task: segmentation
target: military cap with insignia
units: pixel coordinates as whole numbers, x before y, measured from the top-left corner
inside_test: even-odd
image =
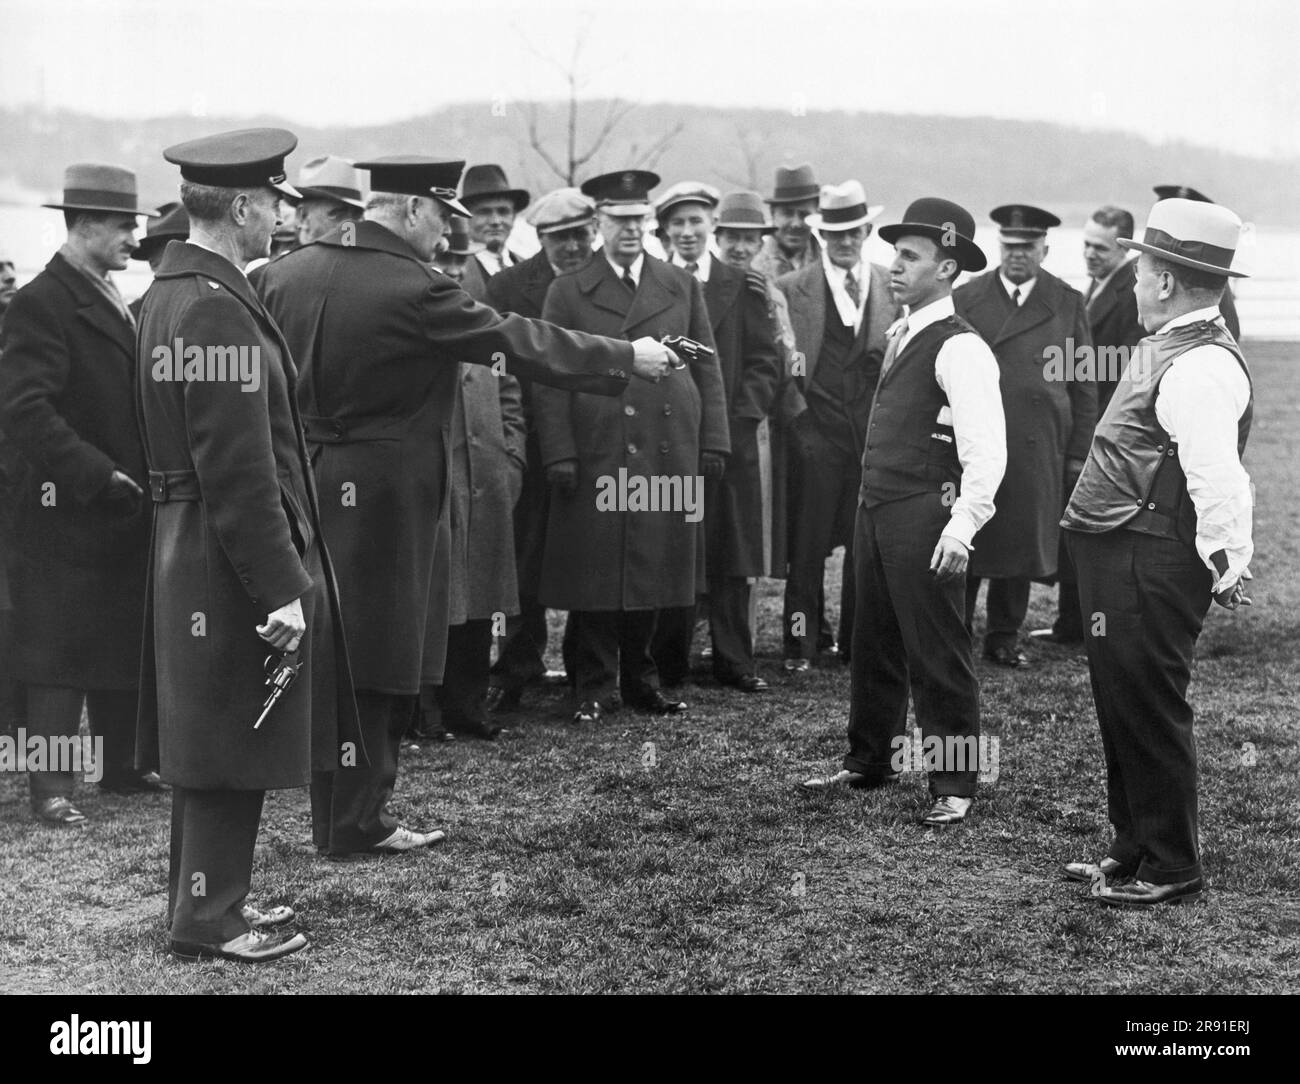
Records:
[[[596,209],[595,202],[576,188],[567,187],[555,190],[542,197],[525,216],[528,223],[541,235],[568,229],[587,224],[594,220]]]
[[[1013,243],[1023,243],[1045,236],[1048,229],[1062,225],[1060,219],[1049,212],[1030,205],[1017,204],[999,206],[990,212],[990,218],[1000,226],[999,236],[1002,241]]]
[[[357,168],[369,171],[371,191],[432,197],[454,214],[469,218],[472,213],[457,199],[457,190],[465,165],[464,160],[453,160],[411,155],[397,155],[356,163]]]
[[[582,184],[581,191],[595,200],[599,210],[615,216],[645,216],[652,212],[649,191],[660,183],[660,177],[653,172],[641,170],[624,170],[604,174],[591,178]]]
[[[174,145],[163,151],[164,158],[180,167],[182,178],[193,183],[228,188],[267,187],[290,199],[300,199],[300,193],[287,182],[283,160],[297,147],[297,137],[287,130],[276,128],[256,128],[221,133]]]
[[[188,214],[180,202],[170,202],[159,206],[156,212],[159,217],[148,222],[146,229],[146,236],[140,240],[137,248],[131,255],[132,259],[146,261],[172,239],[184,241],[188,238],[190,230]]]
[[[720,202],[721,195],[718,189],[703,182],[693,181],[682,181],[673,185],[654,201],[656,217],[661,221],[673,207],[683,203],[698,203],[714,210]]]
[[[351,163],[340,157],[328,155],[309,160],[300,168],[296,187],[305,199],[326,199],[359,209],[365,209],[360,173]]]
[[[1183,185],[1156,185],[1153,189],[1158,201],[1173,198],[1185,199],[1197,202],[1213,203],[1214,201],[1194,188]]]

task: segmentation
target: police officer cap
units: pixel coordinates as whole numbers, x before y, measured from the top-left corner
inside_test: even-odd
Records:
[[[287,182],[284,161],[297,145],[297,137],[287,130],[276,128],[257,128],[222,133],[174,145],[163,152],[164,158],[180,167],[182,178],[193,183],[229,188],[268,187],[291,199],[300,199],[300,194]]]
[[[1014,204],[997,207],[990,212],[990,218],[1000,226],[1000,238],[1005,241],[1014,242],[1024,242],[1045,236],[1048,229],[1062,225],[1060,219],[1049,212],[1030,205]]]
[[[457,198],[457,190],[465,165],[465,160],[451,160],[411,155],[381,157],[370,161],[356,163],[356,168],[369,171],[371,191],[433,197],[455,214],[468,218],[472,215]]]
[[[595,200],[599,209],[614,215],[632,216],[649,214],[652,209],[649,199],[649,190],[660,183],[660,177],[653,172],[641,170],[623,170],[596,176],[583,183],[580,190]]]

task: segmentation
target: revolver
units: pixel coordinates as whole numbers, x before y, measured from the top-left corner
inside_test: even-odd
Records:
[[[259,729],[274,707],[295,682],[301,668],[301,664],[298,650],[278,656],[268,655],[264,662],[264,667],[268,691],[261,714],[253,726],[254,731]]]
[[[693,363],[698,362],[706,358],[714,356],[715,351],[706,345],[682,335],[666,335],[661,337],[660,342],[671,349],[678,355],[679,363],[672,366],[675,370],[685,368],[688,362]]]

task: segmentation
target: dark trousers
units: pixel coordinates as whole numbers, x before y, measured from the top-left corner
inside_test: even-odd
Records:
[[[26,729],[29,737],[34,735],[47,739],[75,737],[78,733],[83,701],[86,705],[91,734],[103,739],[103,764],[96,767],[102,771],[100,785],[111,785],[139,774],[134,767],[135,734],[138,697],[138,690],[79,690],[58,686],[28,685],[26,689],[27,709]],[[52,797],[72,798],[75,779],[74,772],[44,770],[28,772],[30,799],[33,805]]]
[[[492,638],[492,619],[473,619],[449,628],[443,684],[439,688],[436,698],[444,723],[453,730],[459,724],[484,722],[487,717],[485,702],[489,681]]]
[[[666,608],[655,611],[655,624],[651,642],[651,652],[660,681],[665,686],[677,686],[686,681],[690,673],[690,655],[698,612],[696,605]]]
[[[988,653],[998,647],[1014,648],[1027,613],[1031,586],[1030,578],[990,578],[987,599],[987,625],[983,649]],[[983,579],[967,577],[965,604],[965,619],[968,630],[972,630],[977,598]]]
[[[544,654],[548,639],[546,609],[533,597],[519,596],[521,614],[507,618],[505,635],[497,661],[492,665],[491,672],[497,679],[496,684],[508,690],[519,689],[541,678],[546,672]]]
[[[713,655],[713,674],[719,681],[727,682],[756,673],[750,611],[751,585],[746,577],[719,577],[712,581],[709,599],[709,623]]]
[[[15,678],[16,646],[13,634],[14,612],[9,608],[0,608],[0,734],[16,732],[18,728],[26,726],[26,694],[24,688]],[[0,567],[0,580],[6,574]],[[5,556],[0,548],[0,562]],[[4,593],[0,588],[0,596]]]
[[[978,688],[973,667],[971,641],[964,619],[964,581],[960,578],[938,585],[928,567],[934,546],[950,514],[935,494],[926,494],[858,510],[854,548],[857,600],[851,657],[851,703],[845,768],[878,779],[895,773],[891,763],[904,736],[910,688],[923,740],[935,735],[949,748],[948,738],[963,740],[968,751],[979,737]],[[929,771],[930,794],[970,797],[975,793],[978,768],[970,758],[971,770]]]
[[[331,772],[314,772],[311,790],[313,837],[316,846],[332,855],[342,855],[368,850],[392,834],[399,824],[386,808],[395,788],[401,740],[414,719],[419,698],[357,689],[356,698],[363,740],[370,761],[369,766],[344,767]]]
[[[1065,532],[1079,578],[1082,611],[1093,616],[1085,641],[1107,772],[1109,818],[1116,834],[1108,854],[1124,864],[1137,864],[1139,879],[1160,885],[1201,877],[1197,813],[1197,770],[1192,711],[1186,697],[1194,648],[1211,601],[1212,576],[1190,545],[1124,530],[1097,534]]]
[[[1053,630],[1057,635],[1067,639],[1082,640],[1084,636],[1084,621],[1079,599],[1079,593],[1077,573],[1069,553],[1066,539],[1063,532],[1058,557],[1058,614],[1053,624]]]
[[[815,434],[807,451],[796,442],[791,494],[788,568],[784,599],[784,651],[787,658],[816,659],[823,622],[823,582],[826,557],[842,540],[846,548],[841,593],[840,648],[848,647],[853,623],[854,592],[853,527],[861,478],[860,461]]]
[[[652,610],[631,611],[571,611],[570,616],[573,626],[573,658],[576,694],[579,700],[608,699],[619,688],[625,697],[635,699],[659,687],[658,671],[651,649],[658,611]]]
[[[220,944],[245,934],[250,928],[240,912],[251,885],[254,850],[264,798],[263,791],[200,790],[173,786],[170,850],[168,914],[171,941],[187,943]]]

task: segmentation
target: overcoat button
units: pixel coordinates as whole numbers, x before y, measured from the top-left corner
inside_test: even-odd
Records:
[[[636,414],[636,410],[634,406],[629,404],[624,406],[624,411],[625,415],[629,416],[633,416]]]
[[[637,451],[636,445],[629,443],[626,448],[628,455],[635,455]]]
[[[659,448],[660,453],[666,453],[670,451],[670,447],[669,442],[665,441],[660,443]]]

